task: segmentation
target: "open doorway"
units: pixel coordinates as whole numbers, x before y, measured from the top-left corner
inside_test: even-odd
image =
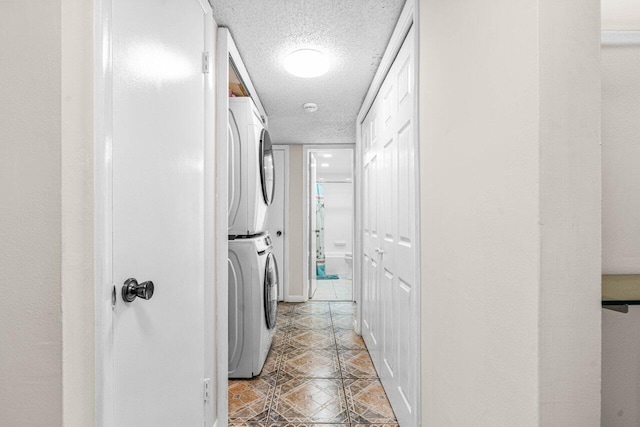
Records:
[[[267,128],[274,145],[289,146],[290,161],[274,156],[276,191],[289,196],[290,208],[283,211],[289,221],[266,226],[271,235],[265,246],[277,247],[278,230],[290,245],[289,255],[281,254],[280,272],[288,272],[290,280],[281,287],[286,300],[276,304],[275,328],[262,313],[263,307],[272,306],[273,293],[265,291],[266,283],[259,274],[263,269],[251,267],[241,270],[246,275],[220,271],[219,317],[228,329],[220,334],[222,343],[242,340],[242,345],[221,346],[219,361],[230,360],[237,354],[248,369],[227,373],[228,381],[218,395],[228,397],[218,405],[230,425],[268,424],[307,425],[398,425],[398,420],[372,357],[361,335],[361,269],[351,263],[362,265],[362,233],[355,231],[362,223],[353,193],[361,195],[362,161],[356,170],[355,154],[361,131],[361,111],[371,105],[406,35],[414,13],[413,2],[384,0],[365,5],[358,1],[332,8],[323,3],[311,3],[291,9],[291,5],[242,2],[229,7],[229,2],[215,0],[214,8],[220,29],[218,43],[218,94],[229,93],[229,97],[222,97],[217,105],[218,123],[237,123],[238,117],[232,115],[230,106],[247,98],[254,99],[259,113],[252,129]],[[287,64],[309,45],[298,46],[310,32],[323,34],[326,49],[319,46],[317,52],[330,60],[330,66],[323,78],[306,77],[293,72]],[[280,16],[308,17],[300,35],[286,31],[288,25],[273,25],[260,32],[255,32],[255,22],[277,22]],[[219,159],[235,158],[228,148],[231,137],[219,126]],[[230,190],[226,163],[216,170],[224,178],[216,193],[224,200]],[[239,72],[237,81],[246,84],[246,93],[230,86],[230,70]],[[290,178],[278,175],[277,165],[288,163]],[[353,26],[352,16],[366,16],[367,25]],[[250,303],[239,303],[240,292],[252,295]],[[347,219],[332,216],[332,208],[341,209]],[[255,254],[246,252],[239,257],[254,263]],[[407,397],[415,409],[419,393]],[[275,198],[268,210],[281,211]],[[248,171],[247,162],[240,162],[240,171]],[[259,189],[260,185],[253,179],[249,188]],[[229,70],[228,63],[231,58],[237,69]],[[340,162],[346,170],[333,170]],[[231,286],[231,277],[238,278],[237,285]],[[278,182],[289,185],[288,190],[280,187]],[[223,210],[217,218],[228,218]],[[340,190],[335,203],[335,186]],[[262,248],[253,250],[259,257]],[[413,420],[402,424],[418,425]],[[305,67],[309,61],[297,61]]]
[[[310,301],[353,301],[353,265],[354,219],[353,148],[333,148],[329,149],[314,148],[308,150],[306,154],[308,173],[306,197],[306,205],[308,256],[306,261],[309,281],[308,292]]]

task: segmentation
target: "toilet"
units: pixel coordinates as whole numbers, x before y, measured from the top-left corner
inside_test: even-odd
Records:
[[[352,280],[352,274],[353,260],[352,253],[345,253],[345,255],[344,259],[348,267],[346,277],[347,279]]]

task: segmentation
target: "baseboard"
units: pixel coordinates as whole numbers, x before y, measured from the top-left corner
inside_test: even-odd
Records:
[[[295,296],[289,296],[285,297],[285,302],[292,302],[297,303],[304,302],[308,301],[306,297],[301,295],[297,296],[293,295]]]

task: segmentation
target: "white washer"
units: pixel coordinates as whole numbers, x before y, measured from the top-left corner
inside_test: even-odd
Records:
[[[265,231],[265,221],[268,206],[272,203],[275,179],[273,153],[269,134],[264,125],[261,115],[250,97],[229,98],[228,149],[229,156],[228,163],[229,173],[228,196],[229,218],[229,235],[252,235]]]
[[[229,241],[229,256],[228,260],[229,280],[229,330],[228,337],[229,359],[229,378],[252,378],[261,372],[270,348],[276,324],[278,293],[278,272],[275,258],[271,252],[271,240],[268,233],[263,233],[256,236],[239,236]]]

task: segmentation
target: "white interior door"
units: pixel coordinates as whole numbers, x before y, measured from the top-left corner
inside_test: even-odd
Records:
[[[363,294],[362,323],[363,335],[400,425],[418,425],[417,408],[418,337],[414,334],[418,329],[418,303],[415,290],[416,282],[416,186],[414,144],[414,91],[413,30],[411,29],[362,125],[361,133],[364,146],[363,185]]]
[[[113,278],[116,290],[113,318],[113,427],[144,427],[203,426],[205,414],[203,394],[204,355],[204,241],[205,77],[203,73],[203,52],[205,48],[205,25],[211,25],[211,18],[198,0],[113,0],[113,141]],[[134,277],[138,282],[153,281],[155,292],[149,300],[138,297],[131,302],[124,302],[121,291],[124,281]]]
[[[286,162],[286,152],[284,148],[273,147],[275,175],[275,190],[272,205],[269,207],[267,221],[267,229],[271,235],[273,248],[272,252],[277,262],[279,272],[278,293],[278,297],[280,301],[284,301],[284,294],[286,275],[285,273],[288,267],[285,255],[286,224],[285,221],[286,179],[286,169],[288,166]]]
[[[316,268],[317,250],[317,237],[318,233],[317,228],[316,205],[317,201],[317,186],[316,188],[317,175],[316,168],[317,168],[315,156],[311,152],[309,155],[309,193],[308,207],[307,211],[309,216],[309,273],[309,298],[312,298],[317,288],[317,272]]]

